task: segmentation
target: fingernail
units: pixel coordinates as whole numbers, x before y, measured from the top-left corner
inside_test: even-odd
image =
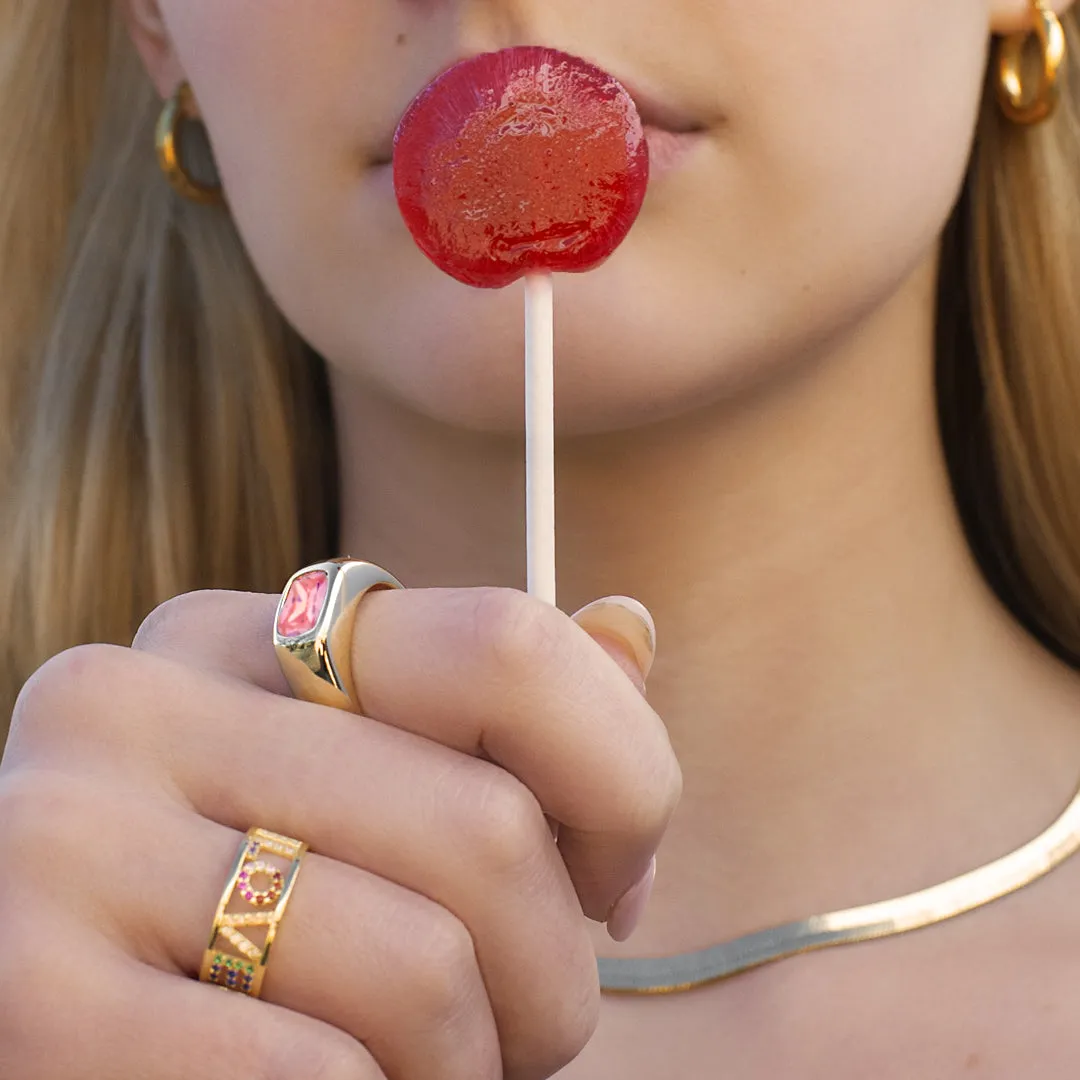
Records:
[[[656,874],[656,860],[654,856],[645,875],[619,899],[612,908],[607,921],[607,929],[610,937],[617,942],[626,941],[636,929],[646,909],[651,896]]]
[[[611,596],[590,603],[571,617],[589,634],[617,637],[629,649],[644,678],[648,677],[654,662],[656,651],[656,630],[654,621],[648,609],[638,601],[626,596]]]

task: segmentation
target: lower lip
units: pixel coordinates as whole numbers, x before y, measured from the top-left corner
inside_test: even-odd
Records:
[[[663,175],[675,171],[683,165],[704,139],[702,132],[676,133],[652,126],[646,125],[645,130],[646,139],[649,149],[651,176]]]

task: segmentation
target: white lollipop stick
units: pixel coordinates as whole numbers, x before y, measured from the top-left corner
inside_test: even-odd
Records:
[[[537,273],[525,277],[526,375],[526,475],[527,497],[527,568],[529,593],[553,605],[556,600],[555,542],[554,409],[553,282],[551,273]]]

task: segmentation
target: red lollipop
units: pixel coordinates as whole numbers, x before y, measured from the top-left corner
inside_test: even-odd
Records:
[[[450,68],[416,97],[400,123],[395,137],[394,182],[400,211],[419,248],[442,270],[463,283],[482,288],[502,288],[524,276],[526,285],[526,415],[528,575],[530,593],[555,604],[552,271],[583,272],[597,267],[610,256],[627,235],[642,206],[649,178],[649,155],[642,124],[632,97],[612,76],[581,59],[544,47],[518,47],[476,57]]]
[[[401,212],[419,247],[446,273],[470,286],[501,288],[530,273],[547,271],[580,272],[593,269],[609,257],[627,235],[644,201],[649,175],[648,147],[633,98],[612,76],[583,60],[549,48],[530,46],[481,55],[450,68],[417,96],[401,121],[395,137],[394,182]]]

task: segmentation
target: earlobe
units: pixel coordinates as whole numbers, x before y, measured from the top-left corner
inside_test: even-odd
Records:
[[[174,51],[171,38],[158,0],[115,0],[121,17],[124,21],[132,41],[159,95],[164,99],[168,99],[185,79],[185,74]]]
[[[992,34],[1002,36],[1022,32],[1033,28],[1036,11],[1035,0],[987,0],[990,30]],[[1066,13],[1073,5],[1076,0],[1041,0],[1042,5],[1048,10],[1060,16]]]

